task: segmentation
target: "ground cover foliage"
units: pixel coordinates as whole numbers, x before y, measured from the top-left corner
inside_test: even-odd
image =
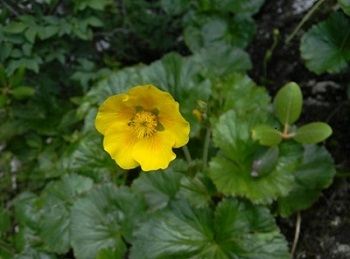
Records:
[[[257,64],[251,55],[259,25],[256,19],[264,10],[265,1],[261,0],[121,1],[101,0],[68,1],[64,0],[14,1],[5,0],[0,5],[0,117],[2,121],[0,132],[0,258],[261,258],[291,258],[294,251],[290,242],[293,238],[285,235],[275,220],[291,218],[314,205],[324,190],[331,185],[336,175],[343,174],[348,168],[338,169],[324,142],[335,131],[325,122],[315,119],[303,122],[305,98],[296,78],[282,81],[273,92],[268,90],[276,79],[267,73],[278,42],[282,40],[277,29],[269,33],[272,41]],[[179,104],[181,113],[191,125],[190,140],[186,148],[176,150],[177,158],[167,169],[144,173],[139,168],[127,171],[119,168],[103,149],[101,135],[95,130],[94,121],[99,105],[109,96],[127,91],[131,86],[152,84],[170,93]],[[302,32],[296,31],[301,39],[297,42],[305,69],[317,75],[337,75],[345,79],[350,58],[349,25],[350,2],[345,0],[325,4],[321,20],[315,20]],[[311,12],[324,4],[322,0],[314,3]],[[264,68],[257,77],[253,72],[258,65]],[[348,83],[344,79],[342,87],[346,89]]]

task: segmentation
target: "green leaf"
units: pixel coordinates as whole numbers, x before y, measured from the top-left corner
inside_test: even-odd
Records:
[[[248,117],[252,114],[260,114],[261,117],[268,117],[267,112],[269,108],[270,104],[270,98],[265,88],[261,87],[257,87],[253,80],[245,74],[233,73],[232,75],[231,73],[225,77],[225,79],[221,80],[216,87],[221,90],[221,97],[223,104],[220,110],[221,112],[225,112],[229,110],[235,110],[237,115],[240,117]]]
[[[205,13],[190,15],[189,18],[185,20],[184,31],[184,38],[187,45],[194,54],[204,48],[213,48],[217,50],[226,45],[232,48],[238,48],[243,49],[247,47],[255,35],[256,29],[256,25],[253,19],[246,15],[234,15],[236,16],[211,14]]]
[[[264,4],[265,0],[223,0],[215,2],[218,9],[225,12],[229,11],[235,13],[242,14],[242,13],[250,15],[252,15],[258,12],[262,6]]]
[[[0,63],[0,87],[8,86],[7,85],[7,77],[5,69],[3,65],[3,64]]]
[[[286,242],[274,222],[274,220],[267,209],[263,207],[253,206],[246,202],[240,202],[236,200],[224,199],[216,208],[215,214],[207,207],[199,209],[195,209],[183,200],[175,201],[171,203],[169,207],[156,214],[150,216],[148,220],[135,232],[136,239],[131,249],[130,258],[134,259],[142,258],[146,259],[157,258],[216,258],[220,259],[239,258],[249,258],[278,259],[289,258]]]
[[[111,172],[115,173],[118,169],[114,162],[107,153],[102,150],[102,136],[95,131],[90,131],[84,135],[73,144],[66,149],[61,160],[61,164],[63,169],[68,172],[74,172],[86,175],[92,178],[98,182],[102,180],[110,177]]]
[[[11,34],[18,34],[23,32],[28,26],[28,25],[22,22],[12,22],[5,26],[4,31]]]
[[[19,86],[15,88],[14,88],[11,93],[15,99],[21,100],[26,99],[34,95],[35,90],[31,87],[27,86]]]
[[[303,100],[302,97],[302,93],[298,85],[294,82],[290,82],[282,87],[277,93],[274,99],[274,108],[276,115],[280,122],[284,125],[290,125],[294,123],[299,118],[301,113]]]
[[[53,36],[58,33],[60,28],[58,26],[50,25],[49,26],[45,26],[41,28],[37,31],[38,37],[42,40],[48,39],[49,38]]]
[[[72,223],[71,225],[72,245],[76,259],[86,259],[95,258],[102,249],[108,249],[113,248],[118,250],[120,255],[126,253],[126,245],[123,240],[123,237],[128,243],[132,242],[132,233],[137,224],[144,216],[146,205],[144,201],[140,195],[136,194],[125,187],[119,188],[110,184],[106,184],[95,187],[83,197],[77,200],[73,205],[71,217]]]
[[[170,200],[174,199],[180,187],[180,181],[183,175],[172,169],[172,164],[169,169],[162,171],[153,172],[141,174],[132,184],[132,188],[138,192],[144,195],[148,205],[148,209],[151,211],[155,211],[160,209],[166,207]]]
[[[41,194],[41,198],[43,205],[41,209],[42,217],[40,221],[40,235],[47,246],[54,252],[62,254],[67,253],[70,248],[70,243],[71,239],[70,232],[70,226],[71,222],[70,217],[70,212],[73,202],[83,193],[91,189],[93,185],[93,181],[89,178],[72,174],[74,175],[64,175],[60,181],[54,181],[49,183]]]
[[[47,253],[43,251],[32,249],[34,248],[27,248],[26,250],[19,254],[15,254],[17,255],[13,258],[16,259],[34,259],[57,259],[57,257],[56,255]]]
[[[160,3],[163,10],[168,14],[173,16],[180,15],[180,14],[185,12],[189,7],[189,2],[186,0],[182,0],[174,2],[175,1],[169,0],[161,0]]]
[[[15,87],[19,86],[22,82],[25,76],[26,72],[26,71],[25,67],[21,66],[23,67],[19,67],[15,72],[9,79],[9,83],[11,87]]]
[[[11,226],[11,221],[10,216],[7,210],[2,207],[0,207],[0,237],[3,237],[6,232],[8,231]]]
[[[177,201],[171,203],[169,208],[149,217],[148,221],[143,223],[141,227],[135,233],[136,238],[131,249],[130,259],[135,259],[142,258],[146,259],[157,258],[190,258],[200,252],[198,251],[204,251],[210,246],[210,242],[213,238],[212,221],[212,213],[208,208],[198,209],[193,209],[184,201]]]
[[[198,63],[203,65],[210,71],[215,75],[220,76],[228,75],[237,72],[244,72],[251,68],[251,62],[249,56],[246,52],[239,48],[233,47],[226,45],[214,45],[200,50],[195,57]]]
[[[29,192],[22,192],[16,197],[15,202],[15,211],[16,219],[20,225],[24,225],[37,230],[39,229],[40,214],[38,213],[39,209],[39,198],[36,194]]]
[[[271,173],[277,165],[279,156],[279,150],[278,146],[274,146],[267,149],[258,154],[256,158],[254,160],[252,165],[252,169],[251,176],[256,177],[262,177],[267,175]]]
[[[103,249],[97,254],[96,259],[120,259],[118,258],[122,259],[126,257],[124,257],[125,250],[113,248],[106,248],[108,249]]]
[[[181,180],[178,195],[184,198],[194,207],[200,208],[201,207],[205,207],[212,202],[212,197],[217,194],[216,189],[210,178],[206,176],[201,173],[197,173],[195,177],[183,177]]]
[[[300,48],[302,58],[305,60],[307,68],[315,73],[320,74],[327,72],[330,73],[339,73],[347,67],[350,59],[350,23],[349,19],[339,12],[333,12],[331,16],[327,20],[312,26],[310,30],[302,37]]]
[[[281,134],[278,130],[273,127],[269,125],[264,124],[260,124],[256,126],[251,129],[253,141],[254,140],[258,140],[261,145],[272,146],[278,145],[282,140]]]
[[[101,27],[103,26],[103,22],[98,18],[94,16],[89,16],[88,18],[84,19],[84,22],[93,27]]]
[[[224,199],[218,206],[215,212],[215,217],[214,224],[216,245],[212,248],[217,253],[209,253],[205,258],[241,258],[264,259],[289,259],[288,247],[286,241],[275,222],[274,218],[270,213],[268,209],[262,206],[253,205],[250,203],[233,199]]]
[[[245,116],[239,117],[234,110],[231,110],[220,116],[219,121],[215,126],[213,130],[213,134],[214,142],[224,155],[238,164],[244,164],[247,159],[253,155],[256,151],[259,145],[252,140],[250,136],[250,128],[256,125],[262,120],[258,114],[252,114],[249,116]]]
[[[331,156],[324,147],[322,147],[315,145],[305,145],[302,164],[295,170],[295,175],[296,179],[294,187],[288,195],[284,197],[280,197],[278,200],[278,213],[284,217],[288,217],[295,212],[309,208],[318,198],[322,189],[326,188],[331,184],[336,171],[334,166],[334,162]]]
[[[318,143],[323,141],[327,138],[332,134],[332,130],[330,126],[326,123],[320,122],[314,122],[302,126],[297,129],[293,138],[295,140],[300,143],[305,144],[313,144]]]
[[[37,27],[30,27],[25,31],[24,35],[26,38],[30,43],[34,43],[35,41],[35,39],[38,33]]]
[[[348,15],[350,15],[350,0],[338,0],[338,3],[344,12],[345,13]]]
[[[213,130],[214,143],[220,148],[223,156],[214,157],[210,162],[209,171],[209,175],[215,184],[218,191],[227,195],[240,196],[250,199],[252,202],[266,204],[271,202],[281,196],[286,194],[293,188],[294,178],[292,173],[299,160],[301,159],[300,146],[294,143],[283,143],[279,145],[279,157],[276,165],[270,173],[264,172],[265,176],[261,177],[254,177],[256,170],[254,162],[262,147],[250,139],[249,130],[254,124],[254,120],[253,115],[247,118],[237,118],[234,111],[229,111],[220,117],[219,121]]]
[[[0,108],[1,108],[7,105],[9,101],[9,97],[6,95],[2,95],[4,94],[0,95]],[[2,130],[5,130],[5,128],[2,128]],[[0,136],[2,135],[1,133]]]

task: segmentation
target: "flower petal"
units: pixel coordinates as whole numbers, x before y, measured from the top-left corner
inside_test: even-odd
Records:
[[[156,109],[160,110],[162,105],[165,105],[170,102],[175,102],[173,98],[170,94],[159,89],[152,85],[139,85],[141,86],[136,86],[130,89],[127,93],[129,97],[128,104],[129,105],[136,107],[136,106],[140,106],[144,109],[150,111]]]
[[[123,123],[126,125],[135,114],[136,112],[135,108],[125,105],[128,100],[128,96],[125,94],[117,94],[119,95],[114,95],[108,98],[99,108],[95,121],[95,127],[101,134],[105,134],[109,127],[116,123]]]
[[[140,164],[143,171],[148,171],[167,168],[170,162],[176,158],[176,156],[173,152],[172,149],[175,140],[173,136],[164,130],[163,132],[158,132],[153,136],[149,138],[144,138],[139,140],[134,146],[132,154],[134,159]]]
[[[183,146],[188,142],[189,138],[190,126],[188,122],[183,118],[179,111],[179,105],[175,100],[173,104],[168,104],[167,106],[163,106],[159,109],[160,111],[158,115],[158,119],[160,123],[164,128],[164,130],[170,133],[175,138],[175,142],[173,147],[177,148]]]
[[[116,123],[109,127],[105,134],[103,144],[104,148],[122,169],[131,169],[139,166],[139,163],[133,159],[132,154],[135,143],[139,140],[135,136],[132,130],[128,126],[121,123]]]
[[[164,128],[164,130],[172,134],[175,139],[174,147],[176,148],[184,145],[188,142],[189,138],[190,127],[188,122],[183,118],[179,111],[179,105],[173,98],[169,93],[160,90],[152,85],[144,85],[142,86],[138,86],[131,88],[128,92],[129,97],[128,103],[132,104],[135,106],[140,106],[145,109],[151,111],[155,109],[159,110],[158,118],[160,123]]]

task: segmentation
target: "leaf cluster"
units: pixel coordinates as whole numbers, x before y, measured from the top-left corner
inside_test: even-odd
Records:
[[[253,65],[246,50],[257,31],[254,16],[264,4],[263,0],[122,1],[98,0],[69,1],[45,0],[33,2],[29,7],[26,0],[15,6],[9,1],[4,1],[0,18],[3,23],[0,27],[0,89],[0,117],[3,121],[0,133],[0,202],[0,258],[6,258],[127,258],[260,258],[275,259],[290,258],[287,242],[275,221],[276,216],[287,217],[312,205],[323,190],[331,184],[335,171],[333,159],[325,147],[317,143],[324,141],[333,132],[327,124],[320,122],[303,125],[297,124],[302,110],[303,99],[299,86],[294,82],[284,85],[274,98],[270,97],[266,88],[255,83],[246,73]],[[176,149],[177,158],[166,170],[144,173],[138,168],[127,172],[116,165],[102,147],[102,139],[93,126],[98,107],[108,96],[125,92],[130,86],[152,84],[171,94],[180,105],[180,111],[191,125],[190,140],[184,155]],[[346,1],[342,1],[342,8],[346,9]]]

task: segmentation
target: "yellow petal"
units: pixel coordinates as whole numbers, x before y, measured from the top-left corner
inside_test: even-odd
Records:
[[[144,138],[139,140],[134,146],[132,155],[135,160],[140,164],[143,171],[148,171],[167,168],[170,162],[176,158],[176,155],[172,152],[172,147],[174,144],[174,140],[173,136],[165,131],[161,132],[158,132],[153,136],[149,138]]]
[[[144,85],[142,86],[137,86],[130,89],[127,93],[129,97],[128,103],[131,103],[136,106],[140,106],[145,109],[151,111],[157,109],[159,113],[158,118],[160,123],[164,128],[164,130],[169,132],[175,139],[174,148],[180,147],[184,145],[188,142],[189,138],[190,126],[188,122],[183,118],[179,111],[179,105],[173,98],[169,93],[160,90],[152,85]]]
[[[129,105],[136,107],[137,106],[141,107],[146,110],[151,111],[155,109],[161,110],[160,109],[162,104],[164,105],[169,102],[174,102],[174,100],[172,96],[168,93],[161,90],[152,85],[143,85],[139,86],[136,86],[130,89],[127,93],[129,97],[128,104]]]
[[[105,134],[103,144],[105,149],[121,168],[126,169],[131,169],[139,166],[139,163],[133,159],[132,154],[133,149],[135,144],[138,140],[134,135],[132,129],[126,125],[120,123],[116,123],[110,126]]]
[[[188,122],[183,118],[179,111],[179,104],[175,102],[170,104],[170,103],[166,106],[162,106],[159,110],[158,119],[160,123],[164,128],[164,130],[170,133],[175,139],[174,147],[177,148],[183,146],[188,142],[189,138],[190,126]]]
[[[95,120],[95,127],[101,134],[105,134],[109,127],[116,123],[124,123],[126,126],[130,119],[135,115],[136,111],[134,107],[131,107],[124,104],[128,101],[128,96],[124,94],[119,94],[110,97],[100,106]]]

